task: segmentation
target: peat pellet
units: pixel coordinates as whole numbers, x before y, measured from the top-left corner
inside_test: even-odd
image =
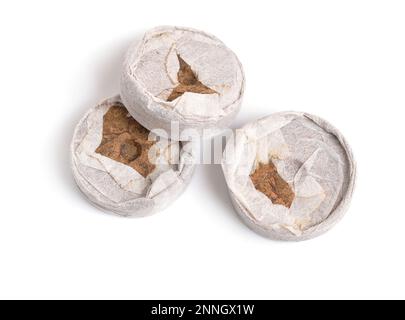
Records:
[[[181,143],[158,138],[141,125],[129,114],[118,95],[101,103],[87,112],[75,129],[71,147],[71,157],[72,169],[75,180],[80,189],[92,203],[101,208],[114,213],[125,216],[146,216],[164,209],[180,195],[191,179],[195,166],[195,159],[193,155],[193,149],[190,143]]]
[[[316,116],[298,112],[285,112],[272,115],[248,124],[242,128],[237,130],[235,136],[230,138],[225,149],[222,167],[234,207],[245,223],[255,232],[272,239],[297,241],[309,239],[323,234],[336,224],[343,216],[347,209],[351,200],[355,183],[356,167],[351,149],[342,134],[328,122]]]
[[[128,51],[124,64],[121,87],[121,95],[124,103],[133,117],[145,127],[150,130],[161,129],[173,140],[191,140],[197,135],[209,138],[221,132],[221,130],[228,127],[239,111],[244,93],[245,79],[243,69],[236,55],[217,38],[204,32],[188,28],[167,26],[153,29],[147,32],[139,43],[134,44]]]

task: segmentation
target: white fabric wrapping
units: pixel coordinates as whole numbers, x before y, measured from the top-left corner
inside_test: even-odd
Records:
[[[228,127],[239,111],[243,96],[245,83],[245,79],[242,66],[235,54],[219,40],[213,36],[197,30],[186,28],[168,26],[155,28],[147,32],[141,42],[134,45],[129,49],[124,65],[121,88],[121,96],[125,105],[136,120],[149,130],[162,129],[166,131],[172,139],[181,140],[187,140],[187,138],[172,134],[171,122],[177,122],[181,132],[188,129],[198,130],[199,134],[205,129],[205,136],[209,137],[219,133],[222,129]],[[170,102],[166,101],[171,92],[178,84],[177,74],[179,69],[178,53],[191,67],[202,83],[218,93],[212,94],[201,94],[187,92],[177,99]]]
[[[238,130],[235,138],[228,141],[224,154],[222,166],[233,203],[237,211],[248,226],[257,232],[270,238],[282,240],[305,240],[319,235],[330,229],[344,214],[350,201],[354,188],[356,172],[356,166],[351,150],[343,136],[331,125],[318,117],[304,113],[294,112],[285,112],[272,115],[249,124]],[[295,198],[290,208],[275,204],[265,195],[256,189],[249,175],[254,172],[258,163],[268,163],[270,159],[274,163],[280,176],[289,183],[295,193]]]
[[[95,205],[102,208],[124,216],[146,216],[161,210],[165,208],[181,194],[191,179],[195,166],[195,160],[193,156],[193,149],[191,143],[181,143],[166,141],[161,139],[153,146],[159,149],[160,156],[156,164],[156,168],[146,179],[134,169],[126,165],[111,159],[95,152],[102,140],[103,128],[103,117],[109,108],[122,100],[117,96],[104,101],[94,108],[90,109],[76,127],[71,145],[72,169],[74,177],[80,189]],[[179,163],[174,162],[175,158],[180,159]]]

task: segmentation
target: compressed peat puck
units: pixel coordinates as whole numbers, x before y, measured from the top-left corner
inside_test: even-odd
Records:
[[[340,220],[348,208],[355,184],[356,166],[350,147],[340,132],[325,120],[311,114],[296,112],[277,113],[248,124],[241,129],[236,130],[236,134],[228,140],[224,153],[222,167],[234,207],[246,224],[257,233],[272,239],[296,241],[310,239],[326,232]]]
[[[121,87],[121,96],[125,105],[132,116],[147,129],[151,130],[160,129],[167,132],[167,136],[174,140],[192,140],[196,134],[208,138],[220,133],[222,129],[228,127],[239,111],[244,93],[245,79],[242,66],[235,54],[229,49],[217,38],[204,32],[188,28],[167,26],[153,29],[147,32],[139,43],[134,44],[128,51],[124,64]]]
[[[195,166],[191,143],[166,140],[155,136],[133,119],[123,104],[118,95],[101,103],[95,107],[90,109],[80,121],[75,130],[71,146],[71,160],[73,174],[77,184],[90,201],[99,207],[117,214],[125,216],[146,216],[161,210],[165,208],[181,194],[191,179]]]

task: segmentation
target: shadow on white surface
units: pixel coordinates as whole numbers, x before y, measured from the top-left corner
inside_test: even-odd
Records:
[[[245,236],[249,237],[250,236],[255,237],[249,228],[245,226],[243,222],[238,215],[233,206],[228,192],[228,188],[222,171],[221,165],[217,164],[212,164],[208,165],[201,165],[201,176],[203,177],[204,183],[203,187],[204,191],[208,193],[207,197],[210,199],[210,202],[215,202],[214,207],[220,209],[215,211],[215,215],[218,214],[223,217],[213,217],[213,222],[217,221],[222,225],[225,219],[226,227],[230,228],[232,232],[238,233],[243,232]]]
[[[230,200],[228,190],[222,170],[221,165],[217,164],[201,165],[202,169],[203,168],[205,179],[207,183],[207,188],[212,195],[213,199],[218,199],[218,203],[221,203],[224,210],[230,211],[232,214],[234,209]]]
[[[243,104],[240,112],[234,121],[231,126],[232,129],[238,129],[251,122],[253,122],[277,112],[283,111],[282,108],[276,109],[274,109],[274,107],[270,105],[268,109],[268,113],[264,113],[260,107],[260,106],[249,105],[247,104]]]

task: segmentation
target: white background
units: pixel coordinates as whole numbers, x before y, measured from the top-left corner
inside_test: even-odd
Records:
[[[1,173],[0,178],[0,298],[222,298],[226,299],[315,298],[405,298],[404,174],[405,54],[405,3],[400,1],[168,1],[1,1],[0,8]],[[233,127],[277,111],[300,110],[316,114],[330,121],[343,132],[351,144],[358,162],[358,182],[351,208],[341,223],[324,236],[302,243],[286,243],[270,241],[255,234],[242,224],[231,207],[220,166],[200,166],[189,188],[169,209],[150,218],[126,219],[104,214],[90,205],[75,187],[69,167],[69,145],[74,127],[85,111],[102,99],[118,93],[121,62],[127,47],[147,29],[161,24],[171,24],[198,28],[215,34],[237,53],[245,68],[248,85],[243,107]]]

